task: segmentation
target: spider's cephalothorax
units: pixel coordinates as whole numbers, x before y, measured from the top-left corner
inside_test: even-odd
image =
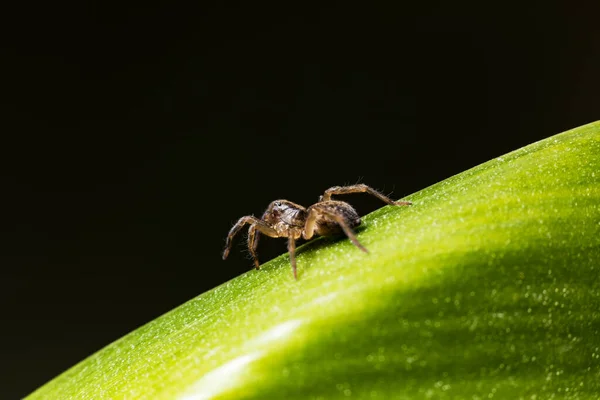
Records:
[[[361,224],[360,217],[351,205],[342,201],[331,200],[331,195],[365,192],[375,196],[390,205],[408,205],[412,203],[405,201],[394,201],[369,186],[362,184],[332,187],[326,190],[317,203],[307,208],[286,200],[277,200],[272,202],[260,219],[253,216],[244,216],[234,225],[227,236],[226,245],[223,255],[223,259],[227,258],[231,248],[233,238],[244,225],[250,224],[248,236],[248,247],[254,261],[255,269],[259,269],[257,250],[259,232],[271,237],[288,237],[288,249],[294,275],[296,277],[295,241],[300,238],[310,239],[315,235],[326,236],[338,234],[343,232],[352,242],[356,246],[364,252],[368,252],[366,248],[359,243],[352,229]]]

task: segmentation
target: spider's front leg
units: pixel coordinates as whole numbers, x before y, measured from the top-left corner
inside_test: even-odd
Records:
[[[325,191],[323,196],[321,196],[320,201],[327,201],[331,200],[331,195],[338,195],[356,193],[367,193],[376,197],[381,200],[387,204],[392,205],[410,205],[413,203],[406,201],[395,201],[386,196],[375,189],[368,186],[364,184],[355,184],[357,185],[343,186],[335,186],[330,188]]]
[[[292,266],[294,278],[297,280],[297,269],[296,265],[295,248],[296,248],[295,243],[295,239],[293,235],[290,235],[288,239],[288,252],[290,257],[290,261]]]
[[[254,262],[256,269],[260,269],[259,266],[260,265],[257,252],[257,248],[259,240],[260,233],[255,225],[251,225],[248,232],[248,248],[250,252]]]
[[[256,238],[257,231],[271,237],[279,237],[277,231],[263,221],[253,216],[244,216],[238,220],[234,226],[230,230],[226,240],[225,248],[223,254],[223,259],[227,258],[230,252],[235,235],[247,224],[251,225],[249,232],[249,243],[248,243],[250,251],[254,259],[256,269],[259,269],[258,260],[256,253],[257,237]]]

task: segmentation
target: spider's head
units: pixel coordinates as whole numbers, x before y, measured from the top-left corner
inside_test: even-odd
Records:
[[[263,215],[262,219],[270,225],[272,226],[279,223],[295,226],[303,226],[306,218],[306,210],[302,206],[287,200],[276,200],[271,203]]]

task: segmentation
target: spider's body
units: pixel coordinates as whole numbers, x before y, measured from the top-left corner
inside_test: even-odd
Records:
[[[295,278],[296,276],[295,241],[300,238],[311,239],[314,235],[327,236],[345,233],[355,246],[363,251],[368,252],[357,240],[352,229],[360,225],[361,220],[355,209],[349,204],[343,201],[331,200],[331,195],[362,192],[366,192],[375,196],[390,205],[410,205],[410,202],[402,201],[393,201],[386,196],[363,184],[342,187],[333,187],[325,191],[318,202],[307,208],[287,200],[272,201],[260,220],[253,216],[246,216],[239,219],[228,234],[223,259],[227,257],[231,248],[233,238],[244,225],[250,224],[248,239],[248,246],[255,263],[255,268],[259,270],[259,263],[256,251],[259,233],[272,237],[288,237],[288,249]]]

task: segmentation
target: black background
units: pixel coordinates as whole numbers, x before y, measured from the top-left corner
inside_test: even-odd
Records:
[[[400,198],[494,157],[565,130],[600,119],[600,29],[596,21],[600,9],[575,3],[525,2],[521,4],[384,2],[356,7],[347,2],[282,5],[183,3],[48,2],[35,5],[28,3],[4,11],[1,102],[3,116],[0,155],[3,204],[1,251],[2,357],[3,399],[23,396],[72,365],[121,336],[195,296],[252,268],[242,243],[237,244],[227,262],[220,259],[226,233],[235,219],[246,214],[260,214],[271,200],[283,197],[309,206],[329,186],[361,181]],[[263,261],[285,251],[285,243],[264,239],[260,249]],[[363,214],[381,206],[365,195],[347,197]]]

